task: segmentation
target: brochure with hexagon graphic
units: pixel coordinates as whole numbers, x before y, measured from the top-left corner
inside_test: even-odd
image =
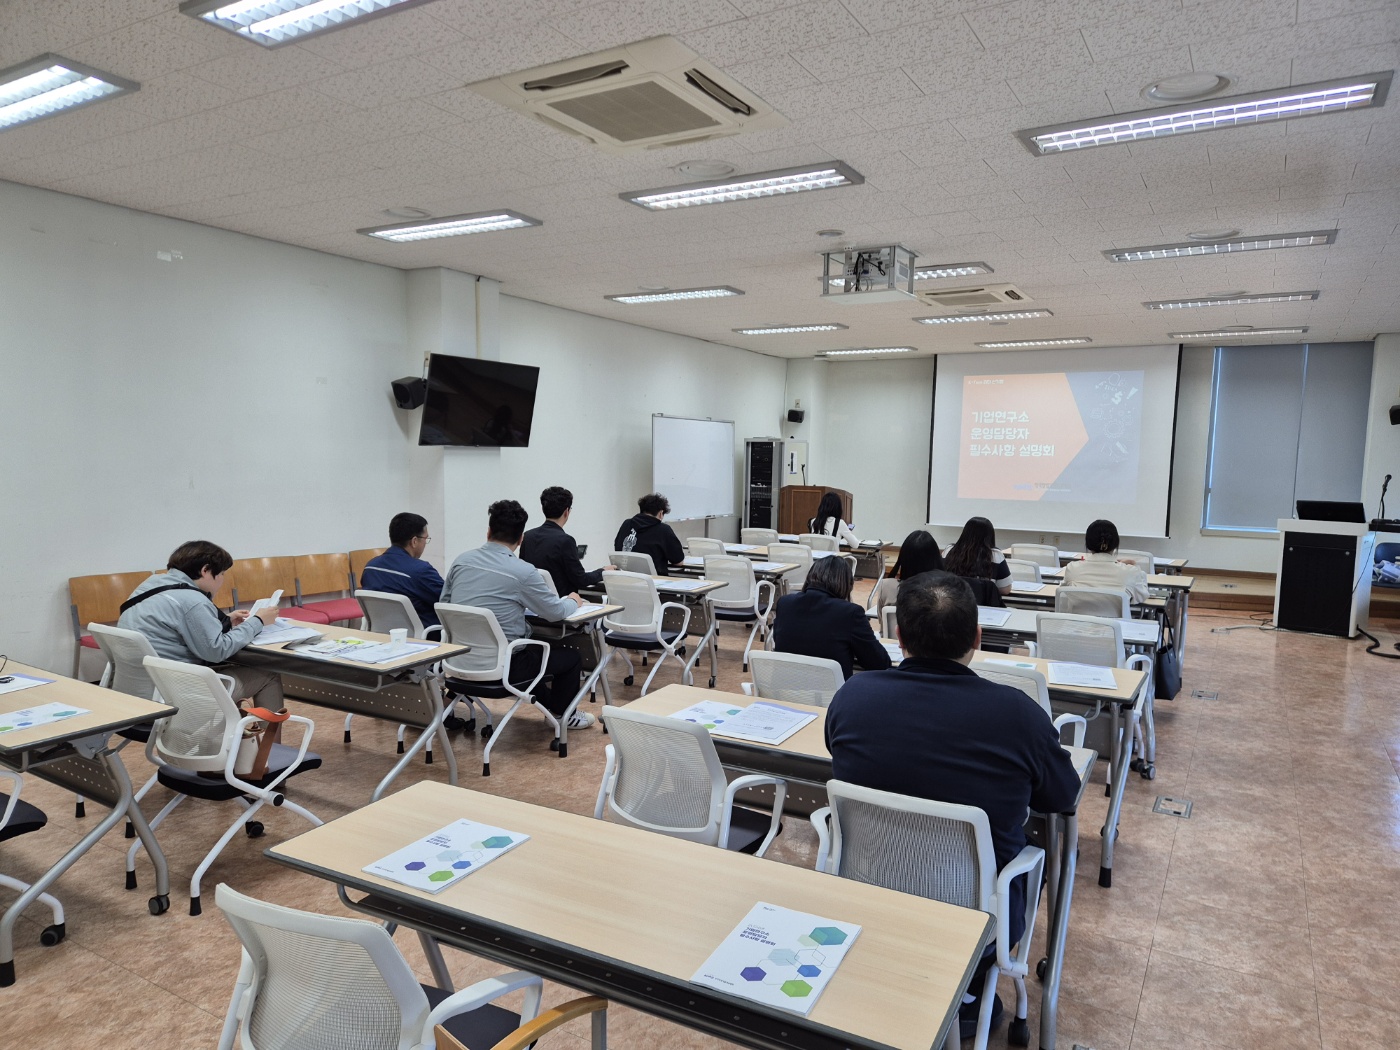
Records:
[[[862,927],[761,902],[755,905],[691,979],[695,983],[807,1016],[859,934]]]
[[[460,819],[436,832],[362,869],[366,873],[435,894],[461,880],[528,839],[529,835],[510,831],[465,819]]]

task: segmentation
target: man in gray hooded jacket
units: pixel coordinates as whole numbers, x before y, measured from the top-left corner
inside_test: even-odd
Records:
[[[233,560],[227,551],[208,541],[192,541],[182,544],[169,556],[166,573],[153,575],[137,587],[123,606],[118,626],[144,635],[160,657],[213,666],[217,672],[235,677],[234,699],[251,698],[257,705],[276,711],[283,706],[282,682],[275,673],[226,664],[230,657],[249,643],[276,617],[277,608],[261,610],[255,617],[242,610],[227,616],[212,602]]]

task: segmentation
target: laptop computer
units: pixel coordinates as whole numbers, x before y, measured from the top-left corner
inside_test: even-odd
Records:
[[[1356,523],[1365,523],[1367,520],[1363,504],[1359,502],[1300,500],[1296,503],[1298,518],[1304,520]]]

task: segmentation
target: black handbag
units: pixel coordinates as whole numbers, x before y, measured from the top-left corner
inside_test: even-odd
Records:
[[[1180,659],[1170,628],[1164,630],[1163,644],[1156,653],[1154,671],[1154,697],[1174,700],[1182,686]]]

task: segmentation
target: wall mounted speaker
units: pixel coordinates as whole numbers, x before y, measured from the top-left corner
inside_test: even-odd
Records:
[[[788,422],[793,423],[800,423],[804,421],[806,411],[798,409],[788,409],[786,417]],[[1395,417],[1395,410],[1392,410],[1392,416]],[[1396,406],[1399,410],[1400,406]]]
[[[1400,405],[1392,405],[1389,410],[1389,417],[1391,425],[1400,425]]]
[[[416,377],[405,377],[391,382],[391,388],[397,407],[401,409],[415,409],[420,407],[424,404],[426,396],[426,380]]]

